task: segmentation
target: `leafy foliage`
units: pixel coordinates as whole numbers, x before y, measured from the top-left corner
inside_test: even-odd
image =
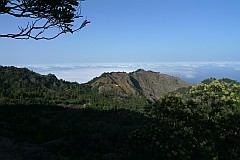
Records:
[[[50,40],[55,38],[62,34],[67,33],[72,33],[77,31],[81,29],[86,26],[90,22],[86,20],[82,22],[82,25],[75,27],[73,23],[82,17],[81,12],[81,2],[84,0],[53,0],[55,1],[43,0],[2,0],[0,3],[0,14],[7,14],[13,16],[17,18],[27,18],[34,21],[28,23],[26,27],[19,27],[20,30],[19,33],[10,34],[0,34],[0,37],[3,37],[19,39],[29,39],[29,38],[37,40],[43,39]],[[50,36],[44,33],[48,30],[50,30],[56,34]],[[53,29],[57,29],[57,33],[55,30]]]
[[[160,101],[156,102],[148,112],[148,116],[153,120],[151,124],[147,124],[144,128],[135,130],[130,136],[130,143],[135,150],[136,156],[148,156],[152,155],[153,159],[234,159],[238,159],[240,155],[240,150],[239,146],[240,142],[240,120],[239,89],[240,85],[236,82],[227,80],[214,80],[204,84],[204,83],[194,86],[183,95],[179,94],[177,96],[173,95],[167,95]]]
[[[210,106],[215,105],[236,105],[236,106],[240,104],[240,85],[237,83],[230,82],[230,83],[225,82],[225,80],[221,81],[215,80],[208,84],[202,83],[192,87],[190,91],[189,92],[190,95],[192,100],[199,104]]]

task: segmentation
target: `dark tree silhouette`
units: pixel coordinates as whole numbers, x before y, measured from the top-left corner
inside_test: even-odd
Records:
[[[0,38],[6,37],[4,38],[25,39],[29,39],[42,40],[40,39],[50,40],[55,38],[62,34],[67,33],[73,33],[81,29],[91,22],[86,19],[84,21],[81,12],[81,4],[83,0],[0,0],[0,14],[5,14],[10,15],[14,17],[21,18],[26,18],[30,20],[25,27],[19,26],[19,32],[17,33],[0,34]],[[51,34],[46,34],[47,30],[51,32]]]

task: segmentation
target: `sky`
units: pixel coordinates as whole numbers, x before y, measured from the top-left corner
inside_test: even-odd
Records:
[[[123,0],[119,1],[107,0],[86,0],[83,3],[82,15],[92,22],[88,26],[76,33],[63,35],[51,41],[19,40],[0,38],[0,65],[63,64],[104,63],[135,63],[166,62],[221,62],[226,61],[230,62],[234,61],[236,62],[240,61],[240,0],[148,0]],[[0,15],[0,33],[15,32],[18,26],[26,22],[6,15]]]

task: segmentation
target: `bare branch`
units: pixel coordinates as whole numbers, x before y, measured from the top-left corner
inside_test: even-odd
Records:
[[[9,34],[0,34],[0,38],[28,39],[43,40],[41,39],[49,40],[53,39],[63,34],[68,33],[73,33],[78,31],[86,26],[86,25],[91,22],[86,19],[77,25],[73,25],[74,22],[77,23],[77,21],[83,17],[81,14],[81,7],[82,9],[81,2],[84,0],[70,0],[66,1],[60,0],[53,1],[31,0],[6,0],[1,2],[0,3],[0,14],[7,14],[15,17],[22,18],[27,18],[34,19],[25,26],[27,27],[18,26],[19,30],[19,33]],[[50,31],[55,34],[51,35],[47,34],[46,31]],[[55,33],[57,29],[59,31],[56,33]]]

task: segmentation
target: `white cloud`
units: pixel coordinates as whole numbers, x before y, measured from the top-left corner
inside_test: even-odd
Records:
[[[233,62],[235,63],[229,62],[179,62],[175,63],[171,62],[165,62],[163,63],[107,63],[103,64],[99,63],[91,64],[78,64],[56,65],[31,65],[19,66],[22,67],[26,67],[34,71],[45,75],[49,73],[55,74],[58,78],[63,79],[69,81],[75,81],[81,83],[87,82],[95,77],[99,76],[105,72],[115,72],[119,71],[130,72],[134,71],[140,68],[142,69],[149,70],[162,73],[180,77],[186,80],[192,81],[192,79],[199,79],[198,81],[203,78],[208,78],[210,72],[212,77],[217,77],[220,75],[214,75],[216,70],[221,70],[225,68],[236,71],[240,71],[240,62]],[[240,72],[237,80],[240,81]],[[230,75],[224,72],[220,74],[225,74]],[[227,76],[222,75],[223,77]],[[236,77],[236,75],[233,76]]]

